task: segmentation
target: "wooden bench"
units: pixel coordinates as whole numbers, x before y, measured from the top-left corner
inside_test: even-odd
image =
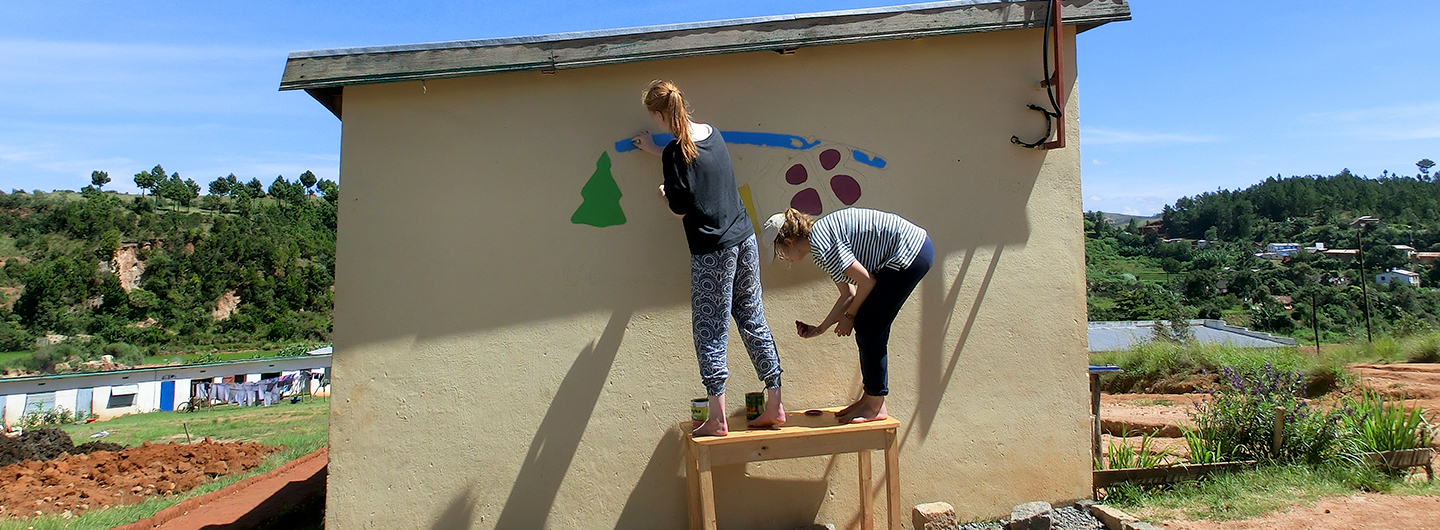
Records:
[[[712,467],[730,464],[851,453],[857,453],[861,507],[861,527],[865,530],[873,530],[874,505],[871,495],[871,450],[883,450],[885,457],[885,478],[887,493],[889,530],[901,530],[901,513],[898,475],[898,449],[897,432],[900,422],[893,418],[860,424],[837,425],[833,407],[819,416],[806,416],[801,412],[787,412],[787,424],[777,429],[733,430],[725,437],[693,437],[689,435],[692,426],[688,421],[681,424],[680,430],[685,446],[687,483],[689,491],[690,529],[695,530],[715,530],[717,526]],[[744,422],[733,418],[729,424],[744,429]]]

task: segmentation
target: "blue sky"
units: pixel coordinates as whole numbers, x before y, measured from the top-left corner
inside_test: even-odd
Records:
[[[0,4],[0,189],[79,189],[94,168],[110,172],[115,189],[134,190],[130,175],[158,164],[202,183],[230,173],[267,182],[282,174],[291,178],[308,169],[323,178],[338,178],[340,122],[302,92],[277,92],[278,81],[289,51],[511,36],[892,5],[882,0],[805,1],[791,0],[587,2],[548,0],[521,2],[228,2],[52,2],[9,0]],[[1345,168],[1371,177],[1386,171],[1414,174],[1416,160],[1440,158],[1440,92],[1435,69],[1440,40],[1433,26],[1434,0],[1402,0],[1377,4],[1334,1],[1217,1],[1131,0],[1134,21],[1108,25],[1079,36],[1079,64],[1085,209],[1149,215],[1179,197],[1221,188],[1238,189],[1275,175],[1334,174]]]

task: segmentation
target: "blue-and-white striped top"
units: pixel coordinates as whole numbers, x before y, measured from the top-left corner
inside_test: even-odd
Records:
[[[856,283],[843,273],[856,260],[869,271],[873,272],[883,268],[902,270],[909,266],[919,253],[927,237],[927,231],[895,214],[864,208],[846,208],[828,214],[814,221],[809,238],[813,258],[820,267],[830,274],[836,283]]]

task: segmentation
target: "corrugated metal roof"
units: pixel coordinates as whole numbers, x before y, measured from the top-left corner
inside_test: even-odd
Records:
[[[1257,348],[1294,347],[1297,343],[1296,339],[1276,336],[1226,324],[1222,321],[1197,319],[1188,321],[1195,335],[1196,342],[1203,344],[1223,344],[1236,347]],[[1153,329],[1154,321],[1108,321],[1104,322],[1090,322],[1088,328],[1089,352],[1114,351],[1128,349],[1150,341],[1154,333]]]
[[[805,47],[1043,26],[1048,1],[986,0],[951,0],[939,2],[821,13],[776,16],[522,37],[292,52],[280,84],[281,90],[307,89],[320,100],[319,91],[348,85],[455,77],[519,71],[550,71],[611,64],[750,51],[781,51]],[[1063,3],[1064,23],[1085,29],[1131,18],[1127,0],[1072,0]]]

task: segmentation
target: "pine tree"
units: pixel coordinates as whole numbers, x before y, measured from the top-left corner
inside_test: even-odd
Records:
[[[581,191],[583,201],[572,216],[572,223],[604,227],[625,224],[626,217],[619,203],[622,194],[611,173],[611,162],[607,152],[603,152],[596,164],[596,169]]]

